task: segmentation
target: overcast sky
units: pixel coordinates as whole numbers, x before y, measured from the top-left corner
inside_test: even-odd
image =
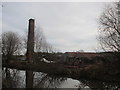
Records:
[[[102,12],[105,5],[109,3],[95,2],[36,2],[32,3],[28,2],[27,3],[23,2],[24,3],[16,2],[5,2],[1,4],[3,4],[2,13],[2,30],[5,31],[11,31],[18,32],[22,37],[26,31],[28,27],[28,20],[31,18],[35,19],[35,23],[37,28],[41,27],[47,40],[54,48],[59,49],[59,50],[64,52],[67,51],[76,51],[80,50],[89,51],[95,51],[96,48],[98,48],[98,43],[96,38],[98,34],[99,24],[98,22],[100,15]]]

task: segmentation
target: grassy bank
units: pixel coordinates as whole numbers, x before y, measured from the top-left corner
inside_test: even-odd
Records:
[[[94,64],[85,66],[81,68],[76,67],[74,68],[67,68],[65,65],[57,63],[47,63],[41,62],[34,64],[27,63],[26,61],[12,61],[9,63],[3,63],[3,67],[14,68],[12,69],[28,70],[39,72],[43,72],[48,74],[51,75],[66,77],[71,77],[77,79],[83,78],[88,79],[96,80],[111,81],[120,81],[120,72],[118,68],[109,66],[102,64]]]

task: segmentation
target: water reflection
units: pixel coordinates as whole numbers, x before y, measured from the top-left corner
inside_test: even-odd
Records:
[[[34,78],[34,88],[55,88],[60,87],[58,86],[66,80],[66,78],[58,77],[60,78],[53,76],[49,77],[51,76],[48,75],[44,73],[42,73],[36,72]]]
[[[104,82],[100,81],[86,80],[76,80],[69,78],[58,77],[54,76],[50,76],[47,74],[39,72],[33,72],[33,77],[34,75],[33,82],[33,88],[78,88],[78,90],[80,90],[84,88],[92,88],[90,89],[99,88],[101,89],[102,88],[110,89],[114,90],[119,88],[120,86],[120,82]],[[26,76],[25,71],[22,71],[14,69],[8,69],[6,72],[6,69],[3,69],[2,75],[3,81],[2,80],[3,85],[2,83],[3,88],[26,88]]]
[[[20,71],[15,69],[4,68],[2,71],[2,87],[9,88],[21,88],[19,87],[21,83],[21,81],[20,83],[21,78],[20,75],[19,77]]]

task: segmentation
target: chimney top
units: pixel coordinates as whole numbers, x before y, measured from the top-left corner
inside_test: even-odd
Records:
[[[29,21],[33,21],[35,20],[31,18],[30,20],[29,18]]]

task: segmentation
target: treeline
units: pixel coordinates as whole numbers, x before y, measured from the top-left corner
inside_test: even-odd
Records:
[[[25,36],[19,35],[20,34],[13,32],[9,31],[7,32],[3,32],[1,36],[2,40],[0,41],[2,41],[1,43],[2,49],[2,53],[1,51],[4,60],[5,59],[8,61],[13,58],[15,57],[13,56],[19,55],[17,56],[22,55],[26,55],[27,43],[27,33]],[[37,29],[35,31],[34,46],[34,52],[40,52],[53,53],[58,51],[55,49],[55,47],[54,49],[50,43],[48,43],[42,31],[43,30]]]

